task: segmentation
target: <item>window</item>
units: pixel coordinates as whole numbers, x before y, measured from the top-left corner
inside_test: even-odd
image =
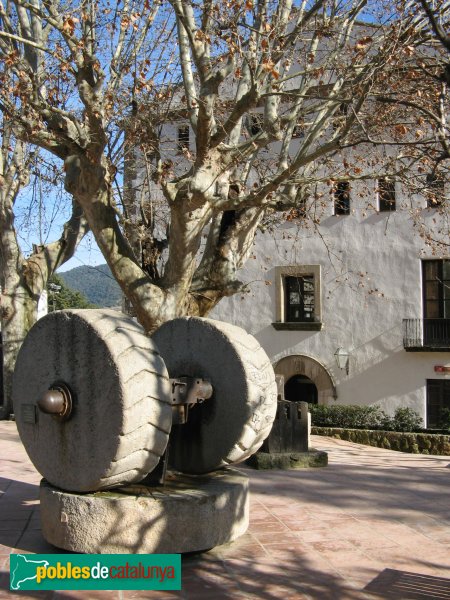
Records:
[[[436,208],[442,205],[445,199],[445,182],[443,177],[439,175],[432,173],[434,174],[428,174],[426,178],[426,187],[425,191],[426,193],[427,207],[432,208]]]
[[[430,318],[435,319],[439,318],[444,319],[450,319],[450,260],[447,259],[443,260],[424,260],[422,264],[423,272],[423,317],[426,319]]]
[[[450,380],[427,380],[427,428],[441,428],[443,424],[442,422],[444,418],[445,412],[450,411]]]
[[[435,348],[448,348],[450,344],[450,260],[427,260],[422,262],[423,300],[423,343],[424,347]]]
[[[387,178],[380,178],[378,181],[378,189],[379,211],[382,212],[394,211],[396,208],[395,185],[395,181],[391,179]]]
[[[308,208],[306,195],[303,195],[298,201],[298,205],[297,212],[298,210],[298,215],[300,218],[304,218],[307,216],[308,212]],[[310,205],[309,210],[311,207]]]
[[[303,123],[299,123],[294,126],[294,127],[292,135],[292,138],[300,138],[304,137],[305,133],[305,127]]]
[[[305,265],[301,266],[276,267],[276,320],[273,324],[275,329],[310,330],[318,330],[322,329],[321,314],[321,308],[320,265]]]
[[[349,112],[350,106],[345,103],[341,103],[338,108],[334,114],[333,121],[333,131],[337,131],[340,128],[345,125]]]
[[[285,285],[285,311],[286,321],[291,322],[314,321],[314,275],[305,275],[297,277],[287,276],[284,281]]]
[[[256,114],[252,114],[248,116],[247,127],[251,135],[254,136],[258,134],[262,131],[263,125],[263,115],[258,113]]]
[[[178,127],[178,141],[177,148],[178,146],[178,151],[182,152],[185,149],[189,150],[190,140],[190,133],[189,126],[180,126],[182,127]]]
[[[350,215],[350,186],[349,182],[342,181],[337,183],[334,192],[334,215]]]

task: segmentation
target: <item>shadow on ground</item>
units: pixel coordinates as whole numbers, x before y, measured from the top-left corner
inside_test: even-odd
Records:
[[[430,456],[430,469],[426,469],[426,462],[420,470],[415,466],[398,466],[390,465],[388,470],[381,467],[379,459],[372,465],[365,459],[364,464],[330,465],[322,469],[311,469],[300,471],[255,471],[245,467],[245,471],[251,481],[251,493],[260,495],[261,501],[272,496],[280,497],[287,496],[293,501],[324,507],[344,510],[348,513],[357,512],[364,506],[366,517],[380,518],[389,521],[400,519],[404,516],[406,510],[421,517],[425,514],[442,521],[444,525],[450,526],[450,518],[448,510],[448,474],[445,470],[450,464],[442,461],[437,468],[431,468],[434,459]]]
[[[270,553],[251,536],[210,552],[183,557],[182,591],[178,592],[129,591],[125,592],[9,592],[9,573],[5,561],[0,576],[0,598],[34,598],[74,600],[124,600],[152,598],[194,600],[256,599],[263,600],[351,600],[374,599],[417,600],[450,599],[450,580],[439,575],[450,574],[450,566],[443,552],[450,547],[448,501],[448,468],[450,461],[421,457],[419,469],[416,457],[398,457],[388,452],[375,455],[365,454],[362,465],[360,449],[338,450],[343,460],[324,469],[299,471],[258,471],[243,469],[250,478],[253,509],[260,507],[260,521],[264,521],[266,514],[275,520],[281,506],[286,511],[293,510],[293,516],[286,517],[288,522],[298,519],[305,508],[310,518],[319,519],[325,511],[357,515],[357,519],[374,519],[383,532],[383,525],[403,524],[426,536],[435,535],[441,555],[428,554],[419,548],[398,547],[400,551],[414,555],[411,569],[401,562],[367,563],[363,577],[353,584],[333,568],[326,558],[302,541],[301,522],[296,530],[299,542],[292,545],[280,533]],[[19,528],[18,539],[13,541],[6,515],[3,519],[4,532],[0,530],[0,543],[6,548],[3,552],[62,552],[43,542],[39,527],[37,506],[38,486],[0,477],[0,491],[4,491],[0,508]],[[272,536],[261,529],[259,538]],[[333,516],[324,526],[333,527]]]

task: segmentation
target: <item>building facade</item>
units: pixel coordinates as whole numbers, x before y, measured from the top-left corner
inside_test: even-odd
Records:
[[[448,182],[433,172],[411,174],[410,181],[402,168],[403,181],[386,178],[363,179],[383,170],[383,161],[394,164],[398,157],[393,148],[375,149],[368,145],[347,149],[329,160],[312,164],[307,174],[314,196],[289,214],[284,221],[257,233],[252,254],[237,276],[245,285],[245,291],[222,300],[209,316],[241,326],[257,338],[272,360],[276,373],[285,377],[285,398],[325,404],[378,405],[391,416],[398,407],[408,407],[419,413],[426,427],[439,428],[443,411],[450,408],[450,251]],[[164,126],[160,142],[162,155],[170,158],[175,173],[181,177],[191,167],[185,155],[195,152],[195,135],[182,117]],[[147,188],[155,207],[165,205],[161,192],[150,180],[145,184],[145,169],[137,167],[133,187],[138,190]],[[259,164],[276,170],[279,145],[276,141],[261,153]],[[261,125],[262,111],[259,107],[244,119],[244,130],[251,136],[257,135]],[[290,152],[295,157],[310,124],[303,123],[293,131]],[[245,183],[249,188],[260,184],[257,171],[251,167]],[[339,111],[324,134],[332,135],[344,112]],[[220,193],[221,182],[219,177],[215,184]],[[162,233],[168,224],[162,223],[159,228]],[[423,187],[427,194],[417,193]]]
[[[446,202],[444,185],[435,198],[406,197],[399,182],[380,180],[337,187],[331,193],[335,196],[323,206],[319,225],[310,217],[289,220],[268,232],[257,234],[253,253],[240,275],[242,281],[249,282],[247,292],[222,300],[210,316],[242,326],[257,338],[270,356],[277,374],[285,376],[285,398],[327,404],[379,405],[390,415],[399,407],[409,407],[418,412],[428,428],[438,428],[443,408],[450,408],[450,257],[437,253],[432,241],[433,237],[448,241],[448,224],[441,203]]]

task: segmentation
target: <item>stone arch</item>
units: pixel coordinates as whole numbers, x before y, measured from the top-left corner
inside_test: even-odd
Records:
[[[331,404],[331,401],[336,399],[337,395],[335,386],[331,376],[325,366],[315,359],[305,355],[292,355],[280,359],[274,366],[275,374],[284,376],[285,383],[294,375],[305,375],[316,385],[318,393],[318,404]]]

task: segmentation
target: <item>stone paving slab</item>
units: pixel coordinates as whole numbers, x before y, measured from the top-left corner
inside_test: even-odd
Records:
[[[138,600],[142,599],[225,600],[257,599],[268,600],[355,600],[389,598],[397,600],[450,600],[450,457],[409,455],[328,438],[312,437],[314,448],[329,451],[329,467],[299,471],[254,471],[244,467],[251,483],[250,528],[238,541],[199,555],[183,557],[182,592],[120,591],[24,592],[20,594],[9,591],[9,553],[53,553],[61,551],[46,543],[40,532],[38,492],[40,477],[28,459],[12,422],[0,422],[0,598],[39,598],[47,600]]]

